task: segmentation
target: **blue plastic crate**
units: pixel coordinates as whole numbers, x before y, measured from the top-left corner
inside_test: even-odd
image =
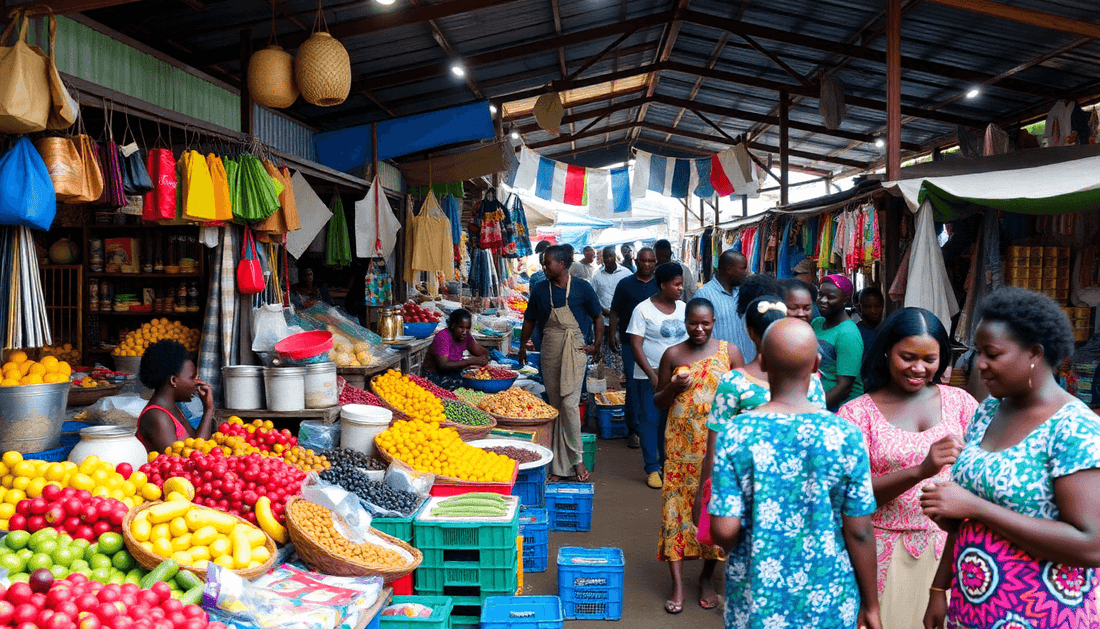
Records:
[[[546,572],[548,565],[548,543],[537,543],[529,545],[525,543],[523,553],[523,569],[525,573]]]
[[[593,504],[593,485],[586,483],[553,483],[546,486],[546,507],[548,514],[549,531],[589,531],[591,527]]]
[[[625,438],[628,434],[628,429],[625,419],[625,407],[622,405],[596,405],[596,414],[598,434],[601,439],[608,439]]]
[[[564,547],[559,550],[557,559],[558,573],[558,587],[566,619],[617,620],[621,618],[622,610],[625,563],[622,551],[616,548],[589,549],[573,547]]]
[[[75,447],[77,442],[73,442],[68,444],[63,444],[56,448],[40,452],[23,454],[23,459],[40,460],[50,462],[61,462],[66,461],[68,456]]]
[[[523,538],[523,556],[524,572],[542,572],[547,569],[548,561],[548,518],[546,509],[524,507],[520,509],[519,526],[519,531]]]
[[[521,506],[542,507],[544,503],[548,464],[537,468],[519,471],[511,493],[519,498]]]
[[[504,597],[488,597],[482,605],[481,629],[506,629],[512,627],[528,627],[532,629],[561,629],[563,625],[563,617],[562,602],[558,596],[506,596]]]

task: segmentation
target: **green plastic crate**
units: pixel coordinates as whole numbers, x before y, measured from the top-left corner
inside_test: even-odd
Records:
[[[511,549],[514,556],[516,549],[516,538],[518,534],[518,507],[509,522],[457,522],[453,521],[435,522],[414,521],[413,526],[417,549]]]
[[[582,459],[585,466],[590,472],[594,471],[596,462],[596,453],[598,448],[595,434],[589,433],[582,433],[582,442],[583,448]]]
[[[445,562],[443,568],[418,568],[416,572],[416,583],[426,591],[442,591],[449,586],[478,586],[483,591],[491,590],[498,591],[516,590],[517,584],[517,561],[514,554],[511,566],[485,567],[476,562]]]
[[[453,601],[450,597],[442,596],[394,596],[389,605],[404,603],[418,603],[434,609],[430,618],[410,618],[403,616],[380,616],[380,629],[452,629],[451,613],[454,606]]]
[[[443,549],[421,548],[423,558],[420,568],[443,568],[445,562],[461,561],[466,562],[475,562],[481,567],[515,567],[518,550],[513,543],[512,548],[494,549]]]
[[[386,534],[406,542],[411,542],[413,538],[413,522],[426,502],[425,500],[416,510],[413,514],[407,517],[378,517],[372,518],[371,526],[376,529]]]
[[[451,615],[452,629],[476,629],[480,627],[480,616],[475,616]]]

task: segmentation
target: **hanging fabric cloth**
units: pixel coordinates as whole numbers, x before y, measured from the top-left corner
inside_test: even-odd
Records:
[[[234,206],[234,216],[241,222],[251,222],[262,221],[280,208],[279,195],[282,191],[283,185],[276,187],[277,181],[272,178],[258,158],[251,154],[247,153],[240,156],[239,190],[240,198],[240,207]]]
[[[429,193],[419,215],[413,219],[414,224],[409,265],[409,272],[423,271],[428,273],[430,277],[439,272],[448,277],[452,275],[453,265],[450,222],[439,206],[434,193]]]
[[[355,203],[355,247],[359,257],[377,257],[388,258],[396,244],[397,234],[401,227],[400,222],[394,214],[387,197],[383,191],[378,177],[376,175],[365,197]],[[448,252],[451,250],[448,233]]]
[[[440,202],[441,208],[451,223],[451,233],[453,245],[457,247],[461,239],[462,227],[462,211],[461,204],[455,196],[451,194],[446,194],[441,197]]]
[[[344,266],[350,264],[352,260],[352,254],[347,223],[340,194],[334,194],[334,199],[330,209],[333,215],[327,225],[325,256],[325,264],[331,266]]]
[[[293,192],[293,187],[290,181],[290,173],[286,168],[278,169],[270,160],[265,159],[261,161],[267,175],[283,187],[278,196],[278,208],[270,215],[256,226],[256,230],[265,234],[260,239],[269,242],[281,242],[281,236],[291,231],[295,231],[301,228],[301,224]],[[270,238],[274,236],[274,241]]]
[[[214,224],[219,225],[232,220],[232,202],[227,173],[222,159],[213,153],[209,153],[206,157],[206,163],[210,174],[214,203]]]
[[[932,203],[926,200],[918,212],[916,219],[916,233],[911,250],[904,303],[905,307],[922,307],[936,314],[946,329],[950,329],[952,316],[960,310],[944,264],[943,257],[934,225]]]
[[[504,214],[503,207],[497,199],[495,191],[490,188],[486,193],[476,213],[478,228],[478,236],[477,247],[484,249],[494,249],[504,246],[503,227]]]
[[[515,232],[516,252],[517,257],[524,257],[532,255],[533,253],[530,241],[525,209],[519,196],[513,193],[510,198],[508,204],[508,211],[510,219],[512,223],[512,227]]]

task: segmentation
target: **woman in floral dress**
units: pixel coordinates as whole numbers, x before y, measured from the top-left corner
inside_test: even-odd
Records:
[[[934,314],[921,308],[904,308],[892,314],[880,328],[862,375],[868,392],[841,407],[837,413],[860,428],[869,456],[877,509],[872,517],[878,546],[877,579],[883,629],[923,629],[922,619],[928,600],[928,593],[948,536],[920,511],[919,486],[929,479],[944,481],[951,479],[949,469],[962,447],[962,436],[979,403],[966,391],[939,383],[952,355],[946,330]]]
[[[931,588],[924,627],[962,629],[1098,629],[1100,620],[1097,597],[1100,549],[1100,418],[1059,386],[1052,372],[1075,348],[1069,320],[1054,299],[1025,289],[1006,288],[993,292],[982,304],[974,340],[978,354],[976,365],[991,396],[981,404],[968,429],[966,443],[952,469],[953,482],[925,486],[921,500],[924,513],[946,529],[952,554],[945,553]]]
[[[670,615],[682,612],[684,599],[682,573],[683,560],[701,558],[705,561],[700,578],[700,604],[705,610],[717,606],[719,599],[712,580],[717,561],[723,557],[715,546],[700,544],[696,538],[696,528],[690,519],[697,495],[701,468],[707,440],[706,419],[719,381],[733,366],[726,342],[712,338],[715,317],[713,303],[697,297],[687,304],[684,317],[689,339],[665,350],[658,368],[658,383],[654,399],[655,407],[668,411],[665,439],[667,456],[664,467],[662,526],[658,543],[658,560],[667,561],[673,582],[673,594],[664,607]]]

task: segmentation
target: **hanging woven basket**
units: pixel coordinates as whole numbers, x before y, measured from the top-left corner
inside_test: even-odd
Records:
[[[351,83],[351,69],[349,56],[342,44],[326,32],[315,32],[299,49],[295,62],[295,67],[297,83],[303,97],[308,102],[318,106],[327,107],[341,104],[345,101],[350,91]]]
[[[293,104],[299,94],[294,67],[294,58],[279,46],[272,45],[254,53],[250,59],[248,69],[248,88],[254,102],[262,106],[272,108],[286,108]]]

